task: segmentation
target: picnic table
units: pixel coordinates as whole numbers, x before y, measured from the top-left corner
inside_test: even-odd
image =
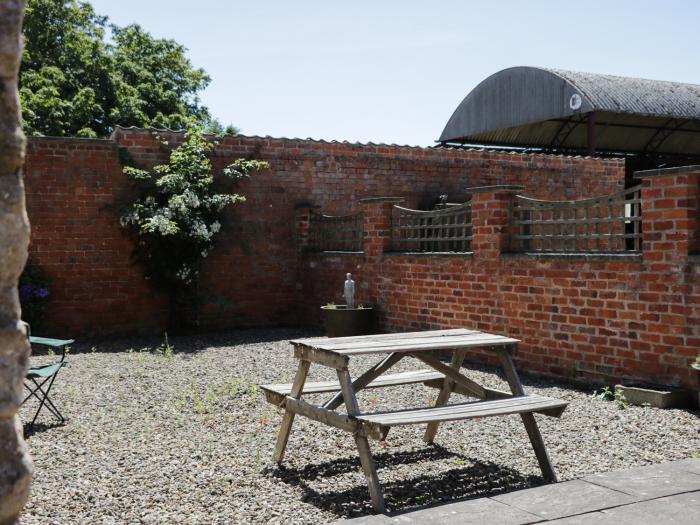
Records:
[[[350,433],[354,437],[374,508],[378,512],[385,512],[384,499],[367,438],[383,440],[392,426],[409,425],[426,425],[424,440],[432,444],[441,422],[514,414],[520,414],[545,480],[555,483],[556,477],[533,413],[538,413],[559,418],[568,404],[564,401],[539,395],[526,394],[516,371],[513,360],[519,341],[513,338],[465,329],[443,330],[332,338],[323,337],[292,340],[294,356],[300,361],[293,383],[260,385],[268,401],[285,409],[273,456],[275,463],[282,462],[294,418],[298,414]],[[356,395],[359,390],[417,383],[440,389],[434,407],[406,407],[399,410],[364,412],[360,410]],[[479,347],[493,351],[499,359],[511,391],[507,392],[485,387],[468,378],[461,369],[467,350]],[[351,357],[374,354],[383,357],[353,381],[348,368]],[[305,382],[311,363],[336,369],[338,381]],[[387,370],[405,357],[413,357],[430,368],[384,376]],[[323,405],[314,405],[301,399],[302,394],[333,393]],[[475,397],[478,401],[447,404],[453,392]],[[440,360],[440,355],[452,353],[449,365]],[[345,405],[347,414],[335,411],[341,404]]]

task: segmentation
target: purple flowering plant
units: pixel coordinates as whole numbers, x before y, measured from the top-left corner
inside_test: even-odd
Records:
[[[42,332],[50,295],[49,278],[42,269],[30,261],[26,266],[19,282],[18,291],[22,313],[22,319],[30,324],[34,333]]]

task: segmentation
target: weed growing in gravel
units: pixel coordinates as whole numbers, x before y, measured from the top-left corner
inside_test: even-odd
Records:
[[[700,451],[692,451],[690,457],[693,459],[700,459]]]
[[[369,399],[369,403],[372,408],[375,408],[378,404],[378,398],[376,394],[374,393],[372,393]]]
[[[242,380],[239,378],[235,378],[235,379],[227,381],[224,388],[227,394],[232,397],[236,397],[241,394],[242,388]]]
[[[167,332],[164,332],[164,342],[156,348],[156,352],[161,354],[166,358],[172,358],[174,354],[174,346],[170,345]]]
[[[71,387],[68,387],[66,390],[66,394],[70,397],[74,397],[76,394],[76,392],[75,388]]]
[[[249,386],[249,400],[252,405],[256,404],[257,400],[257,387],[254,383]]]
[[[53,349],[49,348],[47,351],[47,355],[50,357],[54,357],[55,353]]]
[[[621,410],[627,408],[628,403],[624,394],[621,389],[613,389],[608,386],[604,386],[600,391],[596,390],[593,393],[592,397],[602,400],[607,401],[614,401],[617,408]]]

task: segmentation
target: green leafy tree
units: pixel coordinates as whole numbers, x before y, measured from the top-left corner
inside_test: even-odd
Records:
[[[223,192],[216,189],[209,155],[216,143],[204,138],[200,130],[190,130],[184,143],[171,152],[169,162],[155,167],[150,172],[127,166],[124,171],[133,183],[136,197],[126,208],[121,217],[121,223],[134,237],[136,249],[134,255],[143,266],[147,278],[168,294],[171,300],[171,329],[182,328],[196,323],[197,292],[202,265],[214,246],[214,242],[221,229],[224,208],[245,200],[243,196],[232,191]],[[222,170],[222,183],[234,183],[249,176],[252,171],[268,167],[267,162],[239,159]]]
[[[25,131],[29,135],[72,136],[92,137],[109,135],[116,125],[181,129],[194,125],[215,129],[222,126],[201,103],[198,94],[210,83],[210,78],[203,69],[194,67],[186,56],[186,48],[171,39],[156,39],[136,24],[123,27],[109,24],[107,17],[97,15],[89,3],[72,0],[29,0],[23,27],[25,46],[20,76],[20,93]],[[106,41],[107,31],[111,31],[112,43]]]

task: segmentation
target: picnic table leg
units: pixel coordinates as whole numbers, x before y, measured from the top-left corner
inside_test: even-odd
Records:
[[[538,427],[533,413],[522,413],[521,417],[534,450],[544,479],[549,482],[556,482],[557,478],[546,449],[545,444]],[[525,395],[524,389],[517,373],[509,350],[504,348],[498,348],[497,352],[510,387],[513,394],[517,396]]]
[[[370,495],[374,510],[380,513],[384,513],[386,509],[381,487],[376,470],[376,466],[370,449],[367,437],[361,433],[355,433],[354,438],[357,446],[361,464],[367,481]],[[355,416],[360,414],[359,407],[348,369],[338,369],[337,372],[347,411],[349,415]]]
[[[435,405],[436,407],[446,405],[454,388],[454,381],[451,379],[446,377],[444,380],[443,385],[438,395]],[[436,435],[439,426],[439,422],[433,422],[428,424],[423,439],[427,444],[432,444]],[[450,367],[456,370],[460,369],[464,360],[465,355],[465,351],[455,351],[452,356]]]
[[[285,408],[285,411],[278,435],[277,441],[273,455],[273,461],[278,464],[282,462],[293,422],[295,414]],[[310,361],[304,360],[300,360],[299,365],[292,387],[290,394],[291,398],[299,399],[303,391],[303,388],[310,365]]]

